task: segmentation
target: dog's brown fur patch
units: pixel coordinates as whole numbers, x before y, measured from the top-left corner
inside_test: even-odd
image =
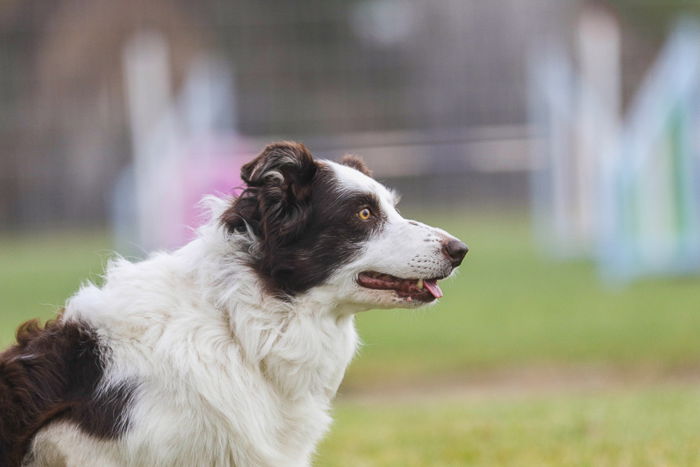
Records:
[[[9,467],[20,465],[27,454],[33,438],[40,429],[57,420],[66,420],[74,423],[86,433],[99,438],[116,438],[126,429],[127,423],[124,413],[133,392],[133,386],[128,385],[95,394],[103,375],[103,366],[106,353],[93,330],[87,325],[77,322],[65,322],[60,316],[42,327],[36,319],[20,325],[16,335],[17,344],[0,354],[0,445],[0,465]]]

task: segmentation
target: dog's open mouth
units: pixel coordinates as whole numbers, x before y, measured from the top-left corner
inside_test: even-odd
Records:
[[[362,287],[381,290],[394,290],[398,296],[404,298],[408,301],[418,300],[419,301],[430,302],[443,296],[442,291],[436,282],[442,278],[424,279],[402,279],[391,275],[370,271],[359,273],[357,281]]]

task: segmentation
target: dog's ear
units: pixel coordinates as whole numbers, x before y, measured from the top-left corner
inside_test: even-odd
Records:
[[[317,170],[317,166],[311,154],[303,144],[285,141],[268,145],[256,158],[242,167],[240,176],[247,186],[243,193],[221,217],[223,224],[231,231],[243,231],[251,228],[253,233],[267,243],[273,243],[279,246],[294,240],[303,230],[310,214],[309,206],[311,194],[311,185]]]
[[[372,176],[372,172],[367,166],[364,161],[360,156],[352,154],[346,154],[340,159],[340,163],[355,169],[364,174],[370,177]]]
[[[284,141],[270,144],[253,160],[242,167],[241,172],[241,178],[249,187],[268,186],[275,186],[291,190],[288,194],[301,199],[308,196],[307,192],[311,181],[316,171],[316,165],[312,155],[302,143]]]

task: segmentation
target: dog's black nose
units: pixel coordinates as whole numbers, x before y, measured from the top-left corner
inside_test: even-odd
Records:
[[[450,239],[443,244],[443,251],[450,260],[453,267],[457,267],[461,264],[463,259],[469,250],[466,244],[456,239]]]

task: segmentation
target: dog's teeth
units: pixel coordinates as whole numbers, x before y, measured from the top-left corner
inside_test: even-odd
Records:
[[[417,288],[420,290],[422,290],[424,286],[423,279],[419,279],[416,284]]]

